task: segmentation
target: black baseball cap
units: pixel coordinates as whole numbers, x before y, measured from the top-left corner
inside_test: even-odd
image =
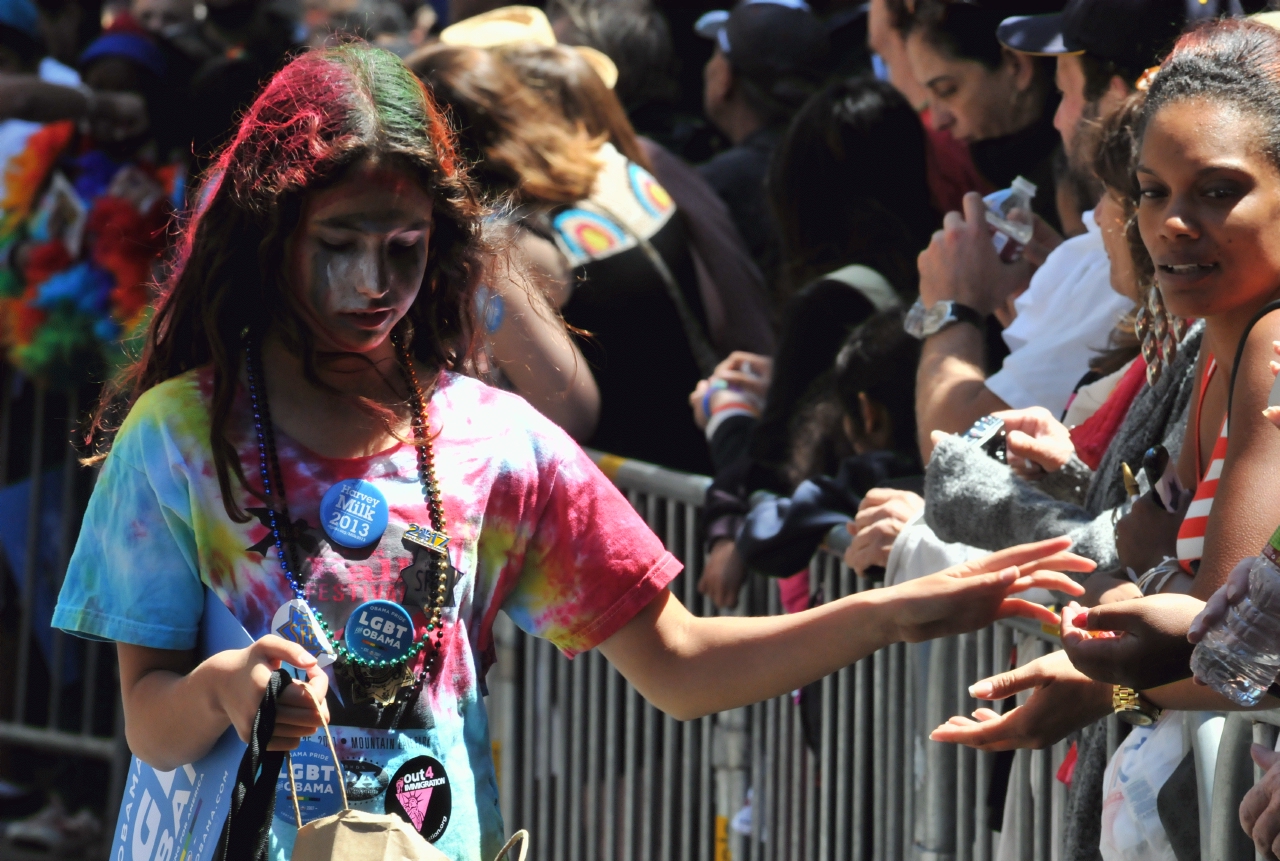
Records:
[[[1070,0],[1061,13],[1012,17],[1004,20],[997,29],[997,37],[1004,46],[1022,53],[1037,55],[1087,54],[1138,71],[1157,65],[1171,48],[1186,27],[1190,17],[1186,0]]]
[[[732,10],[715,10],[702,15],[695,24],[695,31],[705,38],[715,40],[735,71],[770,91],[775,82],[784,79],[802,79],[816,85],[825,78],[828,70],[830,48],[826,29],[803,0],[745,0]]]

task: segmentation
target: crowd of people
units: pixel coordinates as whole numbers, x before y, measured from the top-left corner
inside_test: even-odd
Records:
[[[1143,743],[1190,711],[1227,711],[1234,703],[1191,678],[1191,650],[1248,592],[1247,565],[1280,524],[1280,495],[1264,465],[1280,457],[1280,414],[1269,408],[1280,330],[1280,21],[1244,0],[873,0],[869,3],[750,0],[699,15],[651,0],[548,0],[544,7],[406,0],[0,1],[0,342],[11,365],[51,386],[108,381],[85,451],[102,466],[53,622],[60,630],[117,642],[130,749],[161,769],[198,759],[229,725],[247,738],[271,671],[285,661],[307,672],[283,692],[273,747],[291,749],[326,720],[367,732],[431,732],[430,753],[454,786],[452,824],[430,838],[452,858],[492,858],[503,832],[481,698],[497,609],[570,655],[597,647],[658,708],[692,718],[800,688],[884,645],[974,630],[1012,613],[1061,626],[1063,650],[980,680],[971,694],[996,706],[949,720],[930,738],[996,752],[1071,741],[1063,860],[1138,861],[1198,857],[1196,777],[1179,735],[1172,758]],[[704,508],[699,590],[719,608],[735,608],[749,576],[777,577],[786,617],[697,619],[664,589],[680,568],[577,446],[713,477]],[[395,661],[363,665],[339,632],[370,599],[407,605],[418,640]],[[846,565],[885,587],[825,603],[808,592],[808,561],[835,529],[847,532]],[[1241,823],[1266,858],[1280,855],[1280,760],[1256,750],[1266,775],[1241,806]],[[353,544],[329,526],[330,489],[355,484],[388,506],[380,531]],[[206,588],[221,598],[258,645],[205,658],[194,653]],[[686,46],[708,53],[694,110],[680,97]],[[1141,728],[1111,754],[1104,719],[1115,712]],[[291,643],[275,618],[289,605],[317,634]],[[1115,778],[1120,763],[1162,801],[1158,811]],[[289,857],[293,826],[275,820],[271,857]],[[443,555],[413,537],[429,524]]]

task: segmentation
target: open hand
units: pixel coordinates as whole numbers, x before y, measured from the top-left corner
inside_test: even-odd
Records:
[[[1280,853],[1280,753],[1254,743],[1250,752],[1255,764],[1265,772],[1261,780],[1251,788],[1242,801],[1239,810],[1239,819],[1244,830],[1253,840],[1256,850],[1262,858],[1275,861]]]
[[[1047,472],[1054,472],[1062,468],[1075,453],[1069,430],[1044,407],[1032,407],[1026,409],[999,411],[991,415],[1004,421],[1009,466],[1023,479],[1034,479]]]
[[[951,567],[935,574],[886,588],[880,596],[889,601],[898,641],[917,642],[982,629],[1001,617],[1021,616],[1052,625],[1059,624],[1058,615],[1043,605],[1008,596],[1033,588],[1045,588],[1079,596],[1084,589],[1061,571],[1088,573],[1096,567],[1094,562],[1069,552],[1070,539],[1063,537],[1014,547]]]
[[[315,658],[299,645],[275,635],[267,635],[247,648],[225,651],[211,657],[207,662],[223,677],[214,689],[218,705],[226,714],[241,740],[248,742],[252,736],[254,721],[272,675],[286,662],[308,673],[306,682],[293,680],[277,699],[277,716],[275,730],[267,748],[273,751],[296,750],[301,739],[317,731],[328,719],[326,698],[328,681]]]
[[[868,576],[868,570],[874,567],[885,568],[893,545],[905,525],[924,505],[924,500],[914,492],[885,488],[873,488],[863,497],[854,520],[845,525],[854,539],[844,553],[844,562],[860,576]]]
[[[1027,701],[1001,715],[988,708],[978,708],[971,717],[955,716],[932,732],[930,738],[935,741],[963,744],[984,751],[1047,748],[1072,733],[1112,712],[1112,686],[1094,681],[1078,671],[1063,652],[1054,652],[1013,670],[979,681],[970,688],[970,695],[981,700],[1000,700],[1023,691],[1032,691]]]
[[[1063,611],[1062,640],[1064,650],[1076,668],[1094,680],[1145,690],[1190,677],[1189,664],[1192,647],[1187,641],[1187,630],[1204,605],[1200,600],[1184,594],[1163,593],[1084,609],[1073,602]]]

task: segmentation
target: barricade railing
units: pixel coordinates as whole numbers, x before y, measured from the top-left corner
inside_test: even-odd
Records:
[[[1053,777],[1066,745],[1002,757],[926,740],[931,727],[979,706],[967,693],[971,682],[1056,648],[1055,638],[1033,623],[1012,619],[972,634],[920,644],[891,646],[833,674],[803,692],[804,707],[788,696],[693,721],[679,723],[649,706],[596,651],[567,662],[549,643],[524,635],[501,614],[495,632],[499,659],[488,679],[490,724],[505,818],[535,835],[534,857],[568,861],[829,859],[951,861],[1057,859],[1065,787]],[[52,632],[48,624],[94,476],[69,444],[92,392],[49,392],[0,363],[0,702],[0,777],[22,781],[32,767],[31,754],[99,765],[105,780],[81,782],[107,791],[109,823],[127,762],[113,648]],[[1251,742],[1278,747],[1280,711],[1231,714],[1188,713],[1185,725],[1197,762],[1202,858],[1223,861],[1252,857],[1252,844],[1238,824],[1239,801],[1261,775],[1248,756]],[[671,589],[696,615],[718,614],[695,588],[703,565],[698,518],[709,479],[597,453],[594,458],[686,567]],[[872,587],[830,553],[820,551],[810,566],[810,590],[828,601]],[[738,613],[781,613],[777,590],[764,578],[751,578]]]
[[[6,364],[0,363],[0,551],[0,636],[4,657],[0,662],[0,745],[5,776],[17,782],[30,777],[30,751],[38,751],[45,767],[51,755],[71,761],[99,762],[100,779],[80,766],[66,765],[61,771],[81,775],[73,785],[90,790],[82,797],[67,802],[93,803],[93,793],[106,791],[109,809],[119,790],[128,760],[120,711],[114,648],[110,644],[87,642],[50,629],[51,614],[77,536],[84,505],[92,485],[93,471],[82,467],[70,442],[94,393],[74,390],[55,392],[31,382]]]
[[[1013,619],[976,633],[917,645],[895,644],[831,675],[802,692],[803,708],[792,695],[683,724],[647,705],[596,652],[568,662],[550,646],[504,623],[497,633],[499,660],[489,679],[491,719],[504,813],[511,824],[532,829],[536,857],[563,859],[762,859],[912,859],[982,861],[998,857],[1050,861],[1060,838],[1064,788],[1053,773],[1067,751],[1064,743],[1045,751],[1020,751],[1008,758],[926,741],[930,730],[954,714],[967,714],[980,705],[967,694],[973,681],[1056,649],[1056,640],[1037,624]],[[697,615],[718,613],[695,589],[703,562],[697,518],[710,479],[598,454],[597,462],[686,567],[670,588]],[[810,590],[828,601],[874,587],[825,551],[810,566]],[[777,589],[764,578],[751,578],[739,613],[781,613]],[[1008,779],[1009,793],[991,792],[992,782]],[[1012,844],[998,855],[1001,840]]]

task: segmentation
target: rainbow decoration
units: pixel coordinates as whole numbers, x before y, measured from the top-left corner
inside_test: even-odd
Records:
[[[579,208],[568,208],[554,217],[554,227],[568,247],[570,257],[579,260],[588,260],[608,256],[628,243],[628,237],[618,225],[601,214]]]
[[[649,215],[655,218],[661,218],[667,215],[675,209],[675,204],[666,189],[662,187],[650,173],[640,166],[634,163],[628,163],[628,170],[631,186],[636,198]]]
[[[60,123],[41,127],[4,166],[0,226],[0,254],[10,265],[0,270],[0,345],[10,363],[30,376],[55,387],[76,386],[97,368],[122,366],[130,342],[141,337],[149,317],[154,268],[165,248],[174,192],[182,186],[182,169],[113,162],[104,152],[91,149],[76,154],[78,141],[70,124]],[[141,204],[112,193],[114,183],[126,169],[147,179],[160,193]]]

